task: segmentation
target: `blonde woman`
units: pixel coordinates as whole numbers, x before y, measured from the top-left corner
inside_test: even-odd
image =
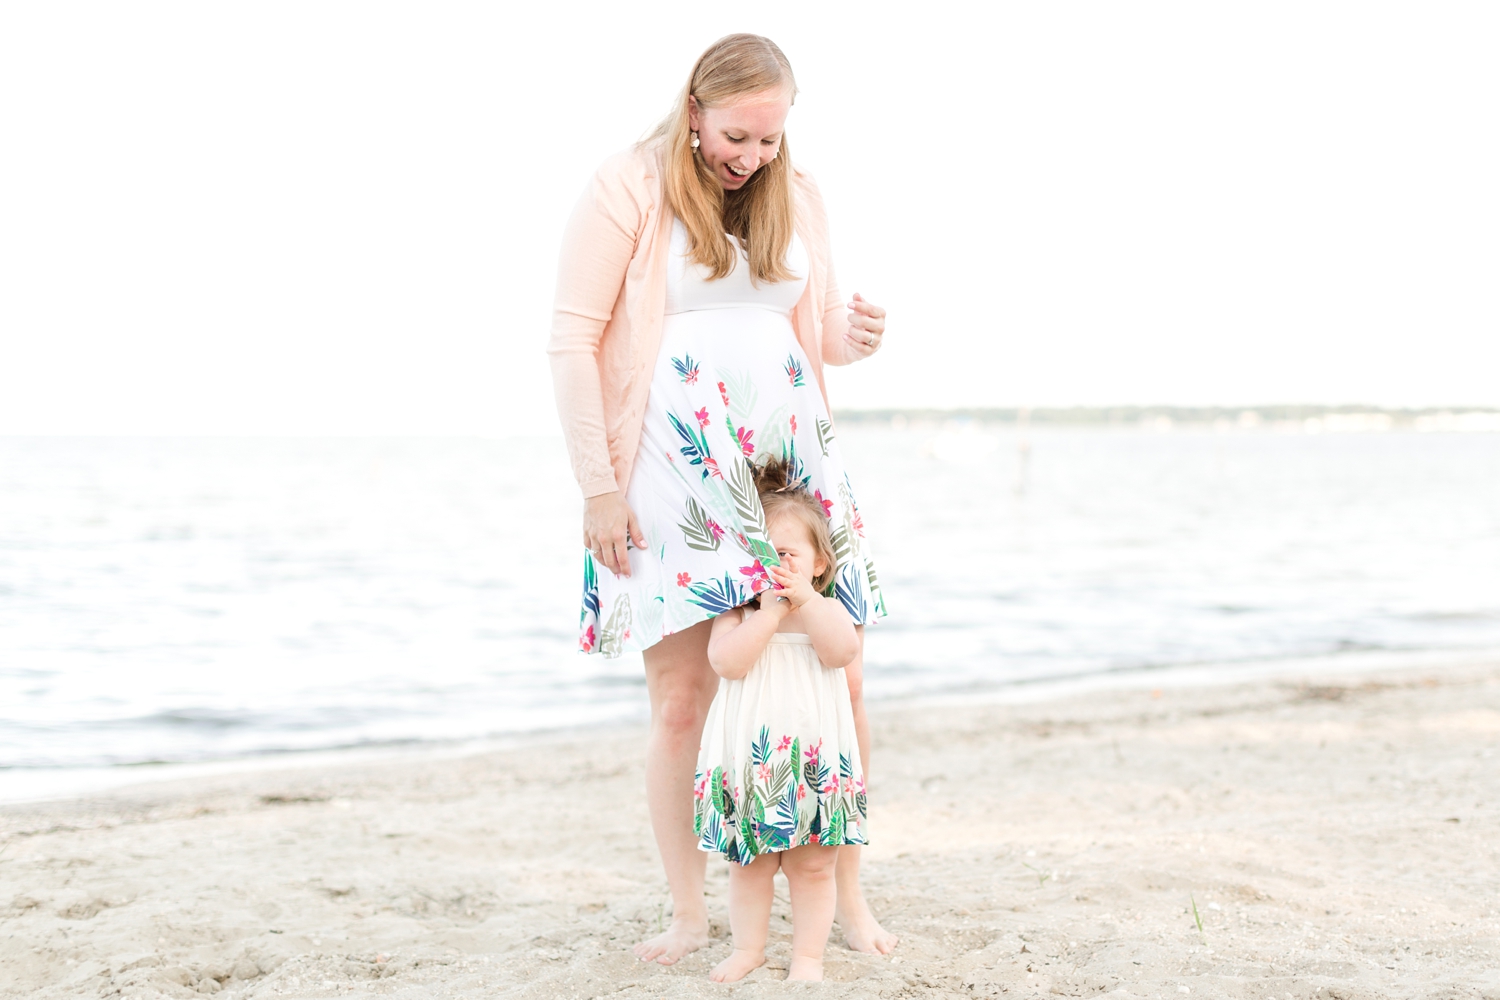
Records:
[[[784,125],[797,90],[789,62],[769,38],[739,33],[717,41],[698,59],[673,112],[639,145],[610,159],[598,170],[570,219],[564,238],[549,347],[557,399],[574,472],[585,499],[581,649],[610,656],[642,650],[651,708],[647,763],[647,801],[673,900],[673,924],[634,949],[640,959],[669,965],[709,941],[703,888],[706,861],[694,829],[695,766],[704,722],[719,681],[706,655],[712,620],[772,587],[768,569],[778,564],[750,469],[757,456],[784,459],[826,512],[836,557],[833,593],[860,629],[886,612],[852,486],[842,467],[824,390],[823,364],[849,364],[880,349],[886,312],[857,295],[846,305],[836,291],[823,203],[812,178],[792,166]],[[852,949],[886,953],[897,941],[876,923],[859,889],[859,847],[843,847],[836,862],[837,919]],[[858,655],[846,669],[862,760],[869,764],[868,727],[861,697],[862,661]]]

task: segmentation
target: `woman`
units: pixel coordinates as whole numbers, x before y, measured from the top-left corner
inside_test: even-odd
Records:
[[[706,657],[711,619],[771,586],[765,568],[777,563],[750,475],[749,460],[767,453],[791,460],[829,514],[837,552],[836,594],[860,626],[884,616],[885,609],[848,478],[843,474],[823,387],[822,364],[850,364],[880,349],[885,312],[855,295],[846,312],[833,280],[825,212],[815,183],[791,165],[783,126],[797,89],[789,63],[774,42],[741,33],[719,40],[699,58],[673,112],[646,140],[601,166],[565,230],[549,349],[559,408],[576,478],[584,495],[585,562],[581,646],[587,652],[643,651],[652,714],[647,763],[648,805],[675,906],[671,928],[634,948],[639,958],[670,964],[708,942],[703,861],[694,833],[694,770],[703,724],[718,683]],[[858,888],[859,847],[839,852],[837,919],[853,949],[885,953],[897,942],[877,924]],[[847,666],[862,759],[869,761],[868,730],[861,695],[862,660]]]

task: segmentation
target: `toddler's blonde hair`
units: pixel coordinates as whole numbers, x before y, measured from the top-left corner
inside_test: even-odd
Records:
[[[813,587],[820,593],[826,592],[833,581],[837,570],[837,561],[830,534],[828,517],[822,504],[796,475],[791,461],[772,457],[753,467],[755,483],[767,522],[779,517],[793,517],[805,527],[813,544],[815,558],[823,561],[825,569],[812,580]]]

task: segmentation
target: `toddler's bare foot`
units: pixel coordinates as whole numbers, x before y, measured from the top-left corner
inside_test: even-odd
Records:
[[[862,894],[853,900],[840,899],[840,906],[835,919],[843,930],[847,946],[853,951],[871,954],[889,954],[896,946],[899,940],[895,935],[884,930],[875,918]]]
[[[672,965],[686,955],[706,945],[709,940],[707,922],[674,921],[666,931],[634,946],[633,952],[641,961],[654,961],[663,965]]]
[[[790,964],[787,981],[802,981],[821,982],[823,978],[823,960],[797,956],[793,956]]]
[[[716,966],[710,973],[710,979],[715,982],[736,982],[765,962],[764,951],[751,951],[735,949],[730,956]]]

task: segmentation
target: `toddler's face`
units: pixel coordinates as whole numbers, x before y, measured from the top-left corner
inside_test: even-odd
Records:
[[[809,583],[826,568],[822,560],[818,558],[814,544],[805,525],[795,516],[783,515],[768,520],[768,531],[782,565],[786,570],[799,576]]]

